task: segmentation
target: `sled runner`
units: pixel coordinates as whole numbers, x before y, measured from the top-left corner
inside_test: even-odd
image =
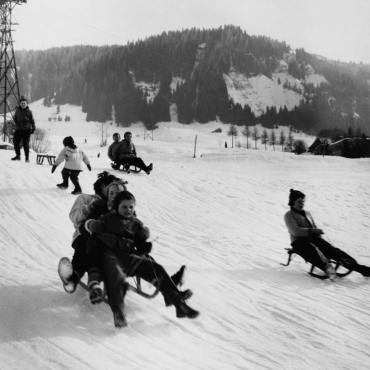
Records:
[[[126,164],[122,166],[122,169],[120,169],[121,165],[116,165],[113,163],[112,162],[111,167],[115,170],[116,170],[124,172],[128,174],[131,172],[136,173],[137,173],[141,172],[141,168],[138,167],[134,165],[131,165],[129,166]]]
[[[126,281],[127,289],[133,292],[134,292],[143,297],[149,299],[156,297],[159,292],[159,290],[161,285],[161,281],[160,278],[157,284],[154,292],[150,294],[143,291],[141,285],[141,280],[139,277],[135,277],[137,278],[132,277],[134,281],[136,286],[133,285],[127,282]],[[109,305],[109,302],[105,291],[104,290],[102,301],[107,304]],[[79,285],[88,292],[89,292],[88,287],[84,282],[80,281]]]
[[[121,170],[120,171],[128,173],[132,172],[135,173],[139,173],[141,170],[141,168],[137,167],[133,165],[132,165],[128,167],[126,166],[128,165],[123,165]]]
[[[120,273],[125,275],[125,280],[127,290],[132,291],[145,298],[149,299],[153,298],[158,294],[161,287],[162,279],[160,278],[154,281],[153,284],[156,289],[151,293],[147,293],[142,290],[140,277],[135,277],[133,276],[136,269],[142,261],[145,256],[143,255],[137,261],[131,269],[128,274],[124,274],[120,268],[118,267]],[[67,257],[63,257],[59,262],[58,267],[58,273],[61,279],[64,284],[64,288],[68,293],[72,293],[76,290],[76,285],[68,289],[67,285],[68,280],[71,276],[73,272],[73,268],[71,262]],[[79,280],[79,285],[87,291],[89,291],[88,286],[83,282]],[[103,292],[103,302],[109,304],[107,297],[105,292]],[[133,278],[135,286],[128,282],[126,280],[127,277]]]
[[[344,277],[348,275],[353,271],[348,269],[347,269],[340,264],[340,262],[339,262],[331,260],[329,262],[335,265],[335,269],[337,277]],[[288,260],[286,264],[280,263],[283,266],[288,266],[290,263],[293,257],[296,253],[294,249],[295,248],[284,248],[287,250],[288,256]],[[316,266],[315,267],[312,263],[310,271],[308,273],[313,277],[315,277],[324,280],[329,278],[327,275],[317,274],[313,272]],[[347,270],[343,272],[337,272],[339,268],[343,269]]]

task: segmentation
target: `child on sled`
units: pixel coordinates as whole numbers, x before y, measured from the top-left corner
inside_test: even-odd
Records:
[[[310,212],[304,210],[305,200],[305,194],[299,191],[290,189],[289,202],[290,210],[285,214],[284,218],[286,226],[290,235],[291,245],[296,253],[308,262],[325,272],[331,280],[335,280],[337,276],[334,268],[330,262],[330,260],[336,261],[346,268],[360,273],[365,277],[370,277],[370,267],[358,264],[355,259],[340,249],[333,246],[321,237],[324,233],[322,229],[318,229]]]
[[[115,275],[106,279],[106,289],[110,306],[113,313],[115,327],[120,328],[127,325],[124,310],[124,299],[126,291],[125,276],[131,272],[130,276],[137,276],[149,282],[161,280],[160,290],[166,300],[176,308],[176,316],[181,317],[196,318],[200,313],[188,306],[185,302],[186,297],[179,290],[164,268],[148,256],[152,248],[152,243],[147,241],[149,237],[149,229],[138,219],[134,215],[136,203],[135,197],[129,191],[122,191],[114,199],[113,211],[102,216],[97,220],[88,220],[84,226],[95,236],[94,242],[89,245],[89,254],[95,248],[99,248],[102,254],[103,271],[99,271],[99,266],[94,267],[90,262],[89,281],[89,288],[101,294],[100,282],[103,275]],[[115,284],[108,283],[115,282]]]

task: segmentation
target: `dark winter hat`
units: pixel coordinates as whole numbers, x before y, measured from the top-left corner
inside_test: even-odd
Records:
[[[132,135],[132,133],[130,132],[126,132],[124,133],[124,137],[125,139],[127,135]]]
[[[291,189],[290,190],[289,201],[288,205],[291,206],[293,206],[296,200],[300,198],[304,199],[305,198],[305,194],[297,190]]]
[[[70,135],[69,137],[65,137],[63,141],[63,145],[65,146],[72,147],[74,144],[74,140]]]
[[[19,101],[20,102],[24,101],[27,102],[27,101],[26,97],[22,95]]]

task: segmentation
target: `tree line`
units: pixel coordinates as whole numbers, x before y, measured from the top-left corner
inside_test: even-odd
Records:
[[[229,25],[215,29],[191,29],[167,32],[121,46],[117,45],[100,47],[83,45],[42,50],[16,51],[20,89],[31,101],[42,99],[48,104],[70,104],[82,106],[83,112],[87,113],[86,120],[99,122],[114,121],[117,125],[126,126],[141,120],[148,128],[153,128],[158,121],[170,121],[170,107],[176,106],[178,121],[185,124],[195,122],[205,123],[214,120],[237,125],[252,125],[259,123],[268,128],[278,124],[290,125],[310,133],[336,126],[344,128],[350,124],[362,125],[364,130],[369,123],[370,111],[370,86],[363,81],[370,80],[370,66],[333,62],[308,54],[302,49],[296,50],[295,57],[289,63],[289,73],[301,81],[305,88],[301,104],[291,111],[284,108],[269,107],[263,115],[257,118],[249,106],[236,104],[229,98],[224,77],[231,69],[250,77],[262,74],[270,78],[284,55],[292,51],[288,44],[265,37],[249,35],[238,27]],[[315,86],[303,83],[310,66],[327,78],[328,83]],[[156,96],[150,100],[147,90],[138,88],[137,82],[148,82],[157,88]],[[178,77],[181,82],[173,86],[173,77]],[[354,118],[354,112],[358,113],[361,118]]]

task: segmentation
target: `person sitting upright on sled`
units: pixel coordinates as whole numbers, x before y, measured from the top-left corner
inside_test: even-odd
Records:
[[[112,168],[116,170],[117,169],[119,169],[119,155],[121,140],[120,134],[118,133],[114,133],[113,136],[113,143],[109,146],[108,151],[108,156],[113,162],[111,165]]]
[[[340,249],[333,246],[321,237],[324,233],[322,229],[318,229],[310,212],[304,210],[305,200],[305,194],[297,190],[290,189],[288,205],[292,208],[284,216],[286,226],[290,235],[291,245],[296,253],[308,262],[312,264],[316,267],[324,271],[331,280],[335,280],[337,276],[334,267],[331,265],[330,260],[336,261],[346,268],[360,273],[366,277],[370,277],[370,267],[358,264],[356,260]]]
[[[111,167],[114,169],[119,169],[120,165],[123,165],[124,169],[128,170],[131,165],[132,165],[141,169],[149,175],[153,168],[152,162],[149,166],[146,166],[142,159],[137,157],[135,145],[131,142],[132,136],[131,132],[125,132],[124,139],[120,142],[119,149],[119,161],[117,165]]]
[[[168,302],[167,306],[172,305],[176,307],[176,317],[181,318],[186,317],[194,320],[200,313],[188,306],[185,301],[187,299],[178,288],[176,284],[163,267],[148,256],[152,248],[152,243],[148,241],[150,234],[149,229],[138,219],[134,216],[136,201],[134,195],[127,191],[122,191],[115,197],[112,211],[102,216],[97,220],[89,220],[85,225],[87,230],[96,236],[96,243],[90,246],[89,254],[93,248],[100,249],[103,254],[103,271],[99,271],[99,265],[89,271],[89,286],[99,285],[104,272],[106,279],[106,285],[109,303],[113,313],[114,323],[117,328],[121,328],[127,325],[124,310],[124,299],[126,291],[125,280],[125,275],[137,276],[149,282],[161,279],[160,291]],[[115,276],[110,278],[111,273]],[[117,274],[118,270],[123,272]]]

